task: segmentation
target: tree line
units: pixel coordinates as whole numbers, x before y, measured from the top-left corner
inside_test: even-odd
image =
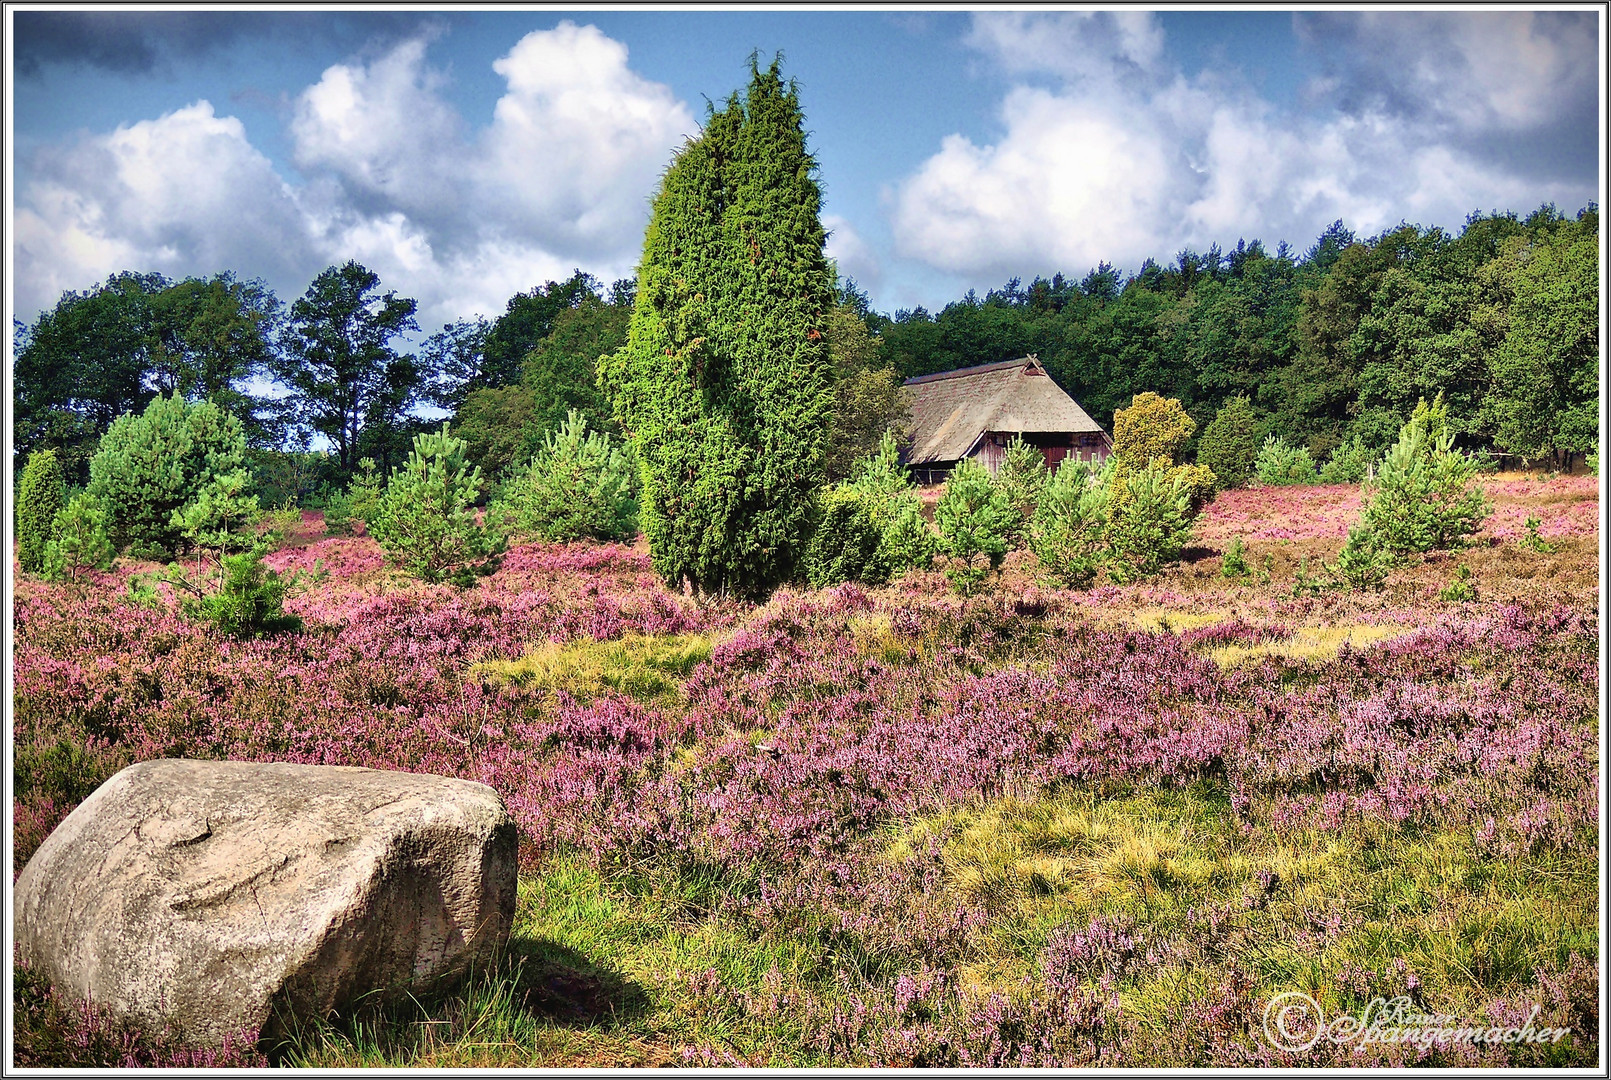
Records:
[[[1202,432],[1217,411],[1236,398],[1247,398],[1262,431],[1306,447],[1317,462],[1356,438],[1376,451],[1391,445],[1420,400],[1442,393],[1459,422],[1460,445],[1531,458],[1580,454],[1595,449],[1598,429],[1598,211],[1592,204],[1570,219],[1548,203],[1524,218],[1512,212],[1471,215],[1457,234],[1407,223],[1362,240],[1337,221],[1301,256],[1283,243],[1272,252],[1244,239],[1232,250],[1180,251],[1169,266],[1150,260],[1127,279],[1104,262],[1078,281],[1060,274],[1010,282],[980,298],[972,291],[933,315],[922,308],[866,316],[884,360],[906,377],[1036,353],[1051,375],[1105,427],[1136,394],[1153,391],[1181,401]]]
[[[1250,409],[1260,438],[1275,434],[1322,462],[1343,446],[1387,447],[1420,400],[1444,394],[1464,447],[1561,462],[1596,448],[1599,357],[1597,207],[1567,217],[1548,204],[1523,218],[1512,212],[1471,215],[1458,233],[1406,224],[1360,240],[1338,221],[1303,254],[1241,240],[1233,250],[1181,251],[1169,265],[1150,260],[1128,278],[1104,262],[1077,281],[1061,273],[967,295],[931,314],[923,308],[878,313],[854,281],[829,281],[818,323],[833,408],[809,419],[826,431],[826,476],[836,480],[902,419],[902,379],[1035,353],[1054,379],[1105,427],[1138,394],[1153,391],[1180,401],[1202,433],[1221,408]],[[608,287],[582,270],[509,298],[503,315],[450,322],[410,353],[399,342],[418,331],[415,301],[383,289],[375,273],[352,261],[323,271],[288,310],[262,282],[227,274],[173,281],[157,273],[121,272],[91,290],[67,293],[30,325],[15,324],[13,447],[18,466],[33,449],[54,449],[70,483],[84,484],[97,443],[118,415],[141,412],[158,394],[212,402],[241,420],[258,472],[282,471],[318,435],[331,447],[319,468],[339,486],[369,457],[385,472],[405,458],[414,436],[439,424],[415,415],[421,404],[446,409],[471,463],[493,479],[520,467],[574,411],[595,431],[621,435],[620,417],[598,375],[598,360],[626,347],[639,287],[635,278]],[[744,359],[745,368],[775,355],[770,346]]]

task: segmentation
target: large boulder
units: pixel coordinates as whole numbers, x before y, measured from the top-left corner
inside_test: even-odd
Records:
[[[268,763],[156,760],[127,767],[98,788],[44,841],[15,884],[16,958],[46,976],[60,994],[87,1000],[154,1033],[166,1029],[195,1046],[214,1046],[243,1031],[275,1036],[287,1019],[329,1015],[375,990],[381,996],[427,992],[487,961],[510,934],[516,901],[517,840],[514,824],[493,789],[467,780],[356,768]]]

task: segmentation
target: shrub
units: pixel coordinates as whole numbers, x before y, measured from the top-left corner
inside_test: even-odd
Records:
[[[478,522],[472,503],[481,481],[479,468],[471,469],[465,461],[465,442],[449,435],[445,424],[440,432],[416,435],[408,461],[391,475],[366,526],[391,560],[414,575],[433,583],[449,578],[462,585],[468,585],[477,569],[503,549],[503,536],[492,522],[488,528]]]
[[[821,498],[821,515],[802,561],[807,581],[816,589],[844,581],[857,581],[867,584],[883,584],[890,579],[892,568],[883,555],[883,534],[874,511],[875,497],[852,485],[839,485],[827,490]]]
[[[55,450],[48,449],[30,454],[19,482],[16,511],[16,554],[21,569],[28,573],[38,573],[43,569],[46,545],[50,542],[52,525],[64,502],[64,473]]]
[[[1381,547],[1374,533],[1366,527],[1357,525],[1350,527],[1347,540],[1339,553],[1337,560],[1329,569],[1341,582],[1356,590],[1380,590],[1394,564],[1392,555]]]
[[[157,396],[141,415],[123,414],[112,423],[90,465],[89,490],[107,510],[107,532],[117,547],[132,546],[143,552],[158,550],[172,552],[181,538],[178,527],[172,524],[173,513],[189,503],[213,477],[240,469],[246,464],[246,441],[240,421],[209,401],[191,404],[178,396]]]
[[[1336,447],[1319,473],[1321,483],[1330,484],[1360,483],[1366,479],[1377,456],[1365,443],[1361,437],[1356,435],[1353,439]]]
[[[172,513],[170,524],[200,557],[211,551],[216,562],[227,552],[243,550],[254,545],[252,531],[262,517],[256,496],[244,494],[251,478],[243,468],[215,476],[199,491],[195,499]]]
[[[1246,577],[1252,573],[1250,565],[1246,562],[1244,542],[1242,536],[1236,536],[1222,557],[1221,568],[1221,576],[1228,579]]]
[[[589,538],[608,541],[632,539],[638,532],[635,467],[627,451],[603,432],[588,432],[583,414],[571,409],[563,426],[545,436],[542,447],[525,469],[506,487],[499,501],[517,531],[556,542]]]
[[[247,639],[300,628],[302,620],[283,611],[283,601],[289,582],[265,565],[263,558],[265,551],[261,546],[242,553],[224,556],[221,561],[220,576],[217,589],[184,603],[187,614],[205,619],[226,635]]]
[[[1156,461],[1145,468],[1127,475],[1116,475],[1111,486],[1107,540],[1111,550],[1110,575],[1121,584],[1154,574],[1165,564],[1177,561],[1189,537],[1191,520],[1190,495],[1185,484],[1160,462]]]
[[[1461,564],[1456,566],[1450,581],[1438,594],[1439,601],[1455,603],[1467,603],[1477,601],[1477,592],[1472,580],[1472,574],[1468,565]]]
[[[367,526],[367,521],[374,515],[383,487],[374,459],[366,457],[359,461],[358,466],[345,491],[333,491],[325,497],[324,520],[327,535],[343,535],[352,532],[351,522],[355,520]]]
[[[996,475],[995,480],[1009,506],[1018,514],[1019,518],[1007,537],[1010,546],[1021,546],[1025,539],[1039,499],[1048,477],[1044,454],[1038,449],[1023,442],[1021,438],[1015,437],[1009,445],[1005,458]]]
[[[880,531],[881,559],[888,565],[890,577],[897,577],[909,569],[926,569],[931,566],[936,552],[936,537],[922,516],[921,499],[911,483],[908,470],[900,463],[898,449],[893,433],[886,429],[875,452],[859,461],[853,468],[850,484],[866,496],[867,505]]]
[[[1155,460],[1161,459],[1170,464],[1176,463],[1182,449],[1196,429],[1196,425],[1177,400],[1148,391],[1134,396],[1130,407],[1115,412],[1113,424],[1114,455],[1122,469],[1140,470]]]
[[[1525,532],[1520,542],[1522,546],[1539,553],[1550,553],[1555,550],[1554,546],[1543,539],[1540,533],[1541,521],[1537,516],[1529,516],[1524,523]]]
[[[971,458],[963,458],[951,472],[936,507],[936,522],[940,530],[942,548],[951,562],[946,573],[958,591],[967,594],[975,590],[992,571],[999,569],[1008,549],[1007,536],[1014,526],[1016,514],[984,466]],[[975,565],[980,556],[986,560],[986,566]]]
[[[1259,450],[1257,435],[1258,426],[1249,399],[1244,396],[1236,396],[1227,401],[1204,430],[1198,445],[1196,463],[1207,467],[1213,472],[1221,489],[1233,489],[1243,486],[1252,475]]]
[[[1169,469],[1167,475],[1171,482],[1178,483],[1188,499],[1189,515],[1194,518],[1212,498],[1218,487],[1217,477],[1211,469],[1201,463],[1191,465],[1177,465]]]
[[[1492,509],[1476,478],[1476,463],[1452,447],[1453,437],[1441,394],[1430,407],[1423,398],[1381,464],[1376,480],[1365,485],[1369,501],[1363,518],[1386,550],[1395,554],[1447,548],[1476,531]]]
[[[1109,484],[1114,467],[1111,462],[1096,477],[1092,476],[1088,463],[1081,461],[1066,461],[1050,477],[1042,491],[1030,528],[1030,542],[1039,564],[1064,587],[1085,588],[1091,584],[1106,557],[1103,539],[1107,524]]]
[[[104,570],[110,568],[115,552],[106,530],[107,512],[100,500],[87,492],[79,492],[56,515],[51,528],[52,537],[46,546],[42,568],[43,576],[52,581],[76,580],[81,572],[90,569]]]
[[[1260,483],[1270,486],[1291,486],[1317,483],[1319,478],[1314,462],[1307,448],[1290,447],[1281,437],[1272,435],[1267,438],[1255,462],[1255,473]]]

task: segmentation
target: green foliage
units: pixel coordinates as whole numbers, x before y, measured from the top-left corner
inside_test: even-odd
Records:
[[[1301,557],[1296,571],[1291,595],[1295,598],[1320,595],[1335,583],[1328,583],[1323,579],[1310,575],[1308,568],[1308,555]]]
[[[1211,468],[1222,490],[1242,487],[1252,475],[1259,450],[1257,435],[1259,426],[1247,397],[1238,395],[1229,399],[1218,411],[1204,430],[1198,444],[1196,463]]]
[[[1158,459],[1134,473],[1116,469],[1111,488],[1106,538],[1110,548],[1109,574],[1116,582],[1127,583],[1155,574],[1163,565],[1177,561],[1189,537],[1192,517],[1190,491],[1180,477],[1171,478],[1170,469]]]
[[[498,503],[498,512],[507,514],[516,531],[556,543],[582,539],[629,540],[637,534],[636,470],[627,450],[603,433],[588,431],[585,417],[573,410],[558,431],[550,433],[529,465],[506,486]]]
[[[875,451],[886,432],[901,429],[910,411],[899,373],[879,360],[880,343],[861,313],[849,304],[841,303],[829,310],[825,331],[828,344],[834,391],[834,404],[828,440],[827,475],[832,479],[842,479],[857,460]]]
[[[1179,400],[1148,391],[1136,395],[1130,407],[1116,411],[1113,422],[1113,453],[1123,469],[1140,470],[1159,459],[1170,465],[1178,462],[1180,453],[1196,429],[1196,423],[1187,414]]]
[[[172,551],[181,537],[180,527],[173,522],[174,513],[192,501],[215,477],[242,469],[246,459],[246,441],[240,421],[210,402],[191,404],[177,396],[154,398],[141,415],[122,415],[109,427],[90,466],[89,490],[107,511],[107,531],[116,545]]]
[[[20,568],[26,573],[39,573],[44,565],[45,550],[50,540],[52,525],[64,502],[65,488],[63,473],[57,453],[49,449],[31,452],[19,483],[16,507],[16,552]]]
[[[1061,585],[1072,588],[1088,588],[1106,559],[1104,536],[1106,530],[1111,477],[1114,467],[1110,461],[1101,472],[1093,477],[1088,462],[1066,459],[1045,483],[1036,506],[1029,533],[1030,545],[1042,567]]]
[[[170,523],[199,555],[211,551],[219,559],[224,552],[244,550],[254,545],[252,531],[262,517],[256,495],[246,495],[251,478],[245,469],[236,470],[212,477],[191,502],[172,513]]]
[[[810,534],[813,494],[821,487],[833,399],[824,319],[833,301],[833,274],[823,253],[820,197],[795,87],[782,82],[776,62],[764,71],[753,65],[747,96],[711,113],[701,134],[681,148],[661,181],[645,242],[627,346],[601,361],[600,376],[643,467],[642,523],[657,571],[670,583],[688,582],[703,592],[759,596],[793,575]]]
[[[1477,591],[1473,582],[1470,567],[1464,564],[1459,564],[1455,568],[1450,581],[1438,594],[1439,601],[1454,603],[1468,603],[1477,601]]]
[[[875,451],[855,464],[849,485],[863,494],[863,502],[880,533],[879,564],[887,569],[887,578],[897,577],[910,569],[928,569],[932,564],[937,548],[937,538],[922,516],[921,499],[911,483],[909,472],[901,463],[894,435],[886,428]]]
[[[44,551],[42,573],[48,581],[76,581],[80,574],[89,569],[104,570],[111,566],[115,550],[108,536],[106,526],[108,515],[104,506],[97,497],[87,492],[81,492],[74,495],[56,515],[51,526],[51,538]]]
[[[1014,547],[1021,546],[1026,539],[1029,526],[1048,478],[1044,454],[1038,449],[1023,442],[1021,438],[1015,437],[1009,445],[1004,460],[995,477],[996,482],[1008,504],[1019,515],[1019,522],[1008,534],[1008,543]]]
[[[1182,465],[1170,468],[1166,476],[1173,482],[1178,483],[1187,496],[1190,516],[1195,517],[1212,498],[1219,486],[1217,477],[1211,469],[1202,464]]]
[[[342,470],[350,470],[359,453],[359,440],[366,431],[396,425],[424,388],[424,377],[413,356],[399,355],[390,344],[399,334],[418,329],[414,319],[415,301],[388,293],[377,295],[379,277],[355,261],[319,273],[303,297],[293,303],[286,347],[269,362],[273,374],[291,390],[287,404],[298,423],[332,441]]]
[[[1541,521],[1537,516],[1529,516],[1525,522],[1525,533],[1520,542],[1522,546],[1539,553],[1550,553],[1555,550],[1554,546],[1543,539],[1540,533]]]
[[[1012,507],[985,467],[972,458],[963,458],[950,473],[936,507],[936,520],[940,533],[942,550],[948,558],[947,574],[957,591],[967,594],[976,590],[992,571],[998,570],[1008,550],[1008,537],[1020,520],[1018,512]],[[985,565],[975,563],[982,556]]]
[[[1221,566],[1221,576],[1227,579],[1244,578],[1251,575],[1252,569],[1246,560],[1244,543],[1242,536],[1236,536],[1222,557]]]
[[[1309,450],[1290,446],[1279,436],[1272,435],[1266,439],[1255,463],[1255,473],[1260,483],[1269,486],[1287,486],[1313,484],[1318,483],[1319,477]]]
[[[366,523],[374,516],[384,485],[373,458],[362,458],[345,491],[332,491],[327,494],[324,501],[324,522],[327,535],[343,535],[352,532],[352,521]]]
[[[30,326],[15,325],[13,444],[19,465],[30,451],[57,448],[66,477],[75,485],[85,483],[97,440],[120,414],[141,412],[156,395],[176,393],[189,400],[211,400],[243,422],[251,439],[267,444],[279,438],[274,425],[258,417],[266,403],[243,394],[238,385],[261,369],[271,352],[270,340],[280,304],[261,282],[239,282],[230,274],[175,283],[159,274],[122,272],[85,293],[69,292]]]
[[[1447,410],[1440,395],[1430,407],[1423,398],[1382,462],[1375,481],[1365,484],[1369,500],[1363,519],[1386,550],[1394,554],[1449,548],[1477,531],[1492,509],[1476,477],[1476,465],[1470,457],[1453,449],[1454,432],[1448,422]]]
[[[1319,472],[1319,482],[1326,484],[1360,483],[1366,479],[1378,455],[1357,435],[1349,441],[1338,445]]]
[[[1380,590],[1396,562],[1393,555],[1383,548],[1372,531],[1362,524],[1349,527],[1348,537],[1338,556],[1336,563],[1328,568],[1340,581],[1355,590]]]
[[[367,530],[385,551],[389,559],[423,580],[435,583],[449,578],[461,586],[470,584],[476,572],[503,550],[504,538],[495,522],[479,523],[472,503],[481,483],[479,469],[472,469],[464,459],[465,443],[451,436],[445,424],[440,433],[415,436],[412,454],[402,468],[394,470],[366,522]]]
[[[1592,475],[1598,475],[1599,471],[1598,448],[1586,452],[1585,457],[1585,466],[1588,472]]]
[[[1504,337],[1487,359],[1488,393],[1483,402],[1483,416],[1493,427],[1495,444],[1508,452],[1529,457],[1553,451],[1580,452],[1593,449],[1597,441],[1600,361],[1598,238],[1591,233],[1575,233],[1530,246],[1513,265],[1505,283],[1513,290]]]
[[[255,638],[275,633],[295,630],[301,627],[301,618],[283,612],[283,599],[290,583],[264,564],[264,548],[255,547],[238,554],[226,555],[220,560],[218,580],[215,588],[184,600],[182,606],[187,615],[206,620],[225,635],[240,638]]]
[[[883,533],[875,512],[876,496],[852,485],[839,485],[826,490],[821,497],[820,517],[802,561],[806,579],[815,589],[850,580],[878,586],[890,580],[892,568],[883,551]]]

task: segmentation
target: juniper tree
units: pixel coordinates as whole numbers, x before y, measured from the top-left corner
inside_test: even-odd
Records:
[[[645,241],[628,344],[600,363],[600,378],[642,465],[642,523],[657,571],[670,583],[687,581],[702,591],[760,595],[794,573],[808,537],[813,493],[822,485],[832,397],[825,318],[833,303],[833,274],[826,258],[815,161],[806,148],[797,88],[781,79],[777,61],[763,71],[752,58],[749,91],[710,111],[702,133],[684,144],[661,181]]]

